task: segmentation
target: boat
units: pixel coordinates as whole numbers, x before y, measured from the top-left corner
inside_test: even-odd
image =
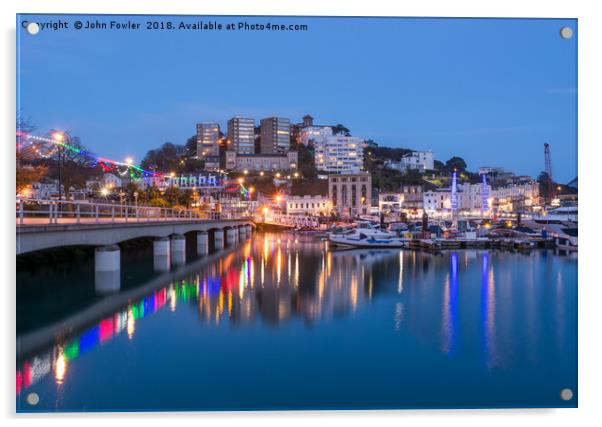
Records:
[[[361,233],[368,237],[372,237],[378,239],[384,239],[397,237],[397,234],[395,233],[380,229],[380,227],[374,223],[367,221],[359,221],[351,228],[347,228],[340,231],[336,231],[329,233],[329,237],[331,236],[335,237],[348,236],[356,236]]]
[[[358,231],[354,233],[345,233],[337,235],[333,235],[329,236],[329,242],[334,245],[341,246],[349,246],[359,248],[402,248],[407,246],[407,239],[392,236],[380,237],[370,236],[362,232]]]
[[[565,222],[571,222],[578,223],[578,206],[565,206],[554,209],[548,211],[545,215],[537,216],[533,217],[533,219],[536,223],[551,224],[553,223],[558,224]]]
[[[574,251],[578,250],[578,227],[576,223],[563,223],[561,224],[548,224],[546,228],[549,234],[554,240],[555,245],[558,249]]]

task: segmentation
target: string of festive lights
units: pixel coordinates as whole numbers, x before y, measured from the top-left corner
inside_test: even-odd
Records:
[[[99,156],[87,150],[83,150],[64,141],[64,135],[58,132],[51,138],[29,134],[24,132],[17,132],[17,135],[25,140],[40,157],[48,158],[56,153],[58,147],[61,147],[71,152],[89,159],[96,165],[100,167],[105,172],[119,173],[122,177],[129,173],[131,178],[137,180],[141,178],[168,177],[172,175],[170,174],[146,170],[130,162],[123,162]]]
[[[65,140],[64,134],[60,132],[53,133],[53,138],[39,136],[20,131],[18,131],[17,136],[23,139],[25,143],[29,144],[36,154],[43,158],[48,158],[55,154],[59,147],[81,156],[88,158],[95,166],[99,166],[105,173],[118,173],[121,177],[129,173],[130,177],[134,180],[157,178],[166,178],[171,179],[175,177],[174,173],[165,173],[147,170],[133,164],[131,160],[124,162],[114,160],[99,156],[91,152],[69,144]],[[250,191],[239,180],[241,196],[250,199]],[[18,149],[23,148],[20,143]]]

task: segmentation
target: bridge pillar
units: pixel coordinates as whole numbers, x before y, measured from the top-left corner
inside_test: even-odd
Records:
[[[219,229],[214,231],[214,245],[216,250],[222,249],[224,246],[224,231],[221,229]]]
[[[202,231],[197,233],[197,255],[207,255],[209,252],[209,247],[208,234],[206,231]]]
[[[247,224],[247,225],[244,226],[246,231],[246,233],[245,234],[247,239],[250,239],[252,235],[252,226]]]
[[[246,230],[244,226],[245,225],[237,227],[239,238],[239,242],[244,242],[246,239]]]
[[[99,247],[95,249],[95,289],[97,293],[108,293],[115,292],[120,290],[120,248],[116,245],[108,245],[110,246]]]
[[[155,271],[169,271],[170,267],[170,240],[166,237],[155,239],[153,243],[153,262]]]
[[[186,244],[185,236],[177,234],[171,235],[171,257],[173,265],[181,265],[185,264],[185,260],[186,252],[185,248]]]
[[[226,231],[226,245],[231,246],[235,245],[237,236],[234,228],[228,228]]]

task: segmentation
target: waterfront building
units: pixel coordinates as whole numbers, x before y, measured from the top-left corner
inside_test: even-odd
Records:
[[[306,195],[304,196],[287,196],[285,200],[286,206],[286,213],[289,215],[325,216],[330,214],[330,200],[328,196],[318,195]]]
[[[397,170],[403,173],[409,170],[417,170],[423,172],[427,170],[434,170],[434,153],[429,149],[428,151],[413,151],[403,156],[398,162],[392,161],[385,161],[385,167],[389,169]]]
[[[379,212],[386,214],[396,214],[401,213],[403,202],[403,194],[396,192],[382,192],[378,194],[378,200]]]
[[[268,118],[261,119],[260,124],[260,150],[261,154],[279,154],[286,153],[290,148],[291,135],[290,132],[290,118],[270,117]]]
[[[363,140],[357,137],[333,135],[314,141],[315,163],[316,167],[319,171],[332,173],[347,174],[359,173],[363,168],[363,151],[364,145]]]
[[[451,211],[451,189],[444,187],[434,189],[425,191],[424,190],[423,197],[423,202],[424,210],[431,216],[435,213],[447,212]]]
[[[484,196],[490,195],[491,189],[490,185],[463,183],[457,185],[457,212],[467,215],[473,215],[477,216],[484,213]],[[440,216],[451,215],[452,201],[452,190],[448,187],[442,187],[429,190],[423,192],[423,206],[428,215],[433,216]],[[487,206],[486,212],[489,212],[491,208],[491,200],[489,196],[486,202]]]
[[[218,123],[198,123],[196,126],[197,133],[196,137],[197,141],[197,158],[203,159],[207,156],[219,156],[219,146],[220,128]]]
[[[526,178],[521,181],[516,182],[502,186],[493,188],[490,193],[492,204],[492,208],[497,212],[517,212],[533,210],[538,208],[540,204],[539,183],[534,179]]]
[[[481,183],[475,184],[463,183],[457,185],[458,189],[458,211],[470,214],[477,215],[483,212],[484,203],[483,202],[483,196],[491,195],[491,186],[487,184],[485,186]],[[488,211],[491,207],[490,200],[486,201]]]
[[[224,169],[230,171],[242,171],[246,170],[251,171],[285,171],[296,170],[298,166],[298,155],[297,151],[290,151],[279,154],[239,154],[232,150],[225,151],[225,158]]]
[[[421,214],[424,207],[423,190],[424,192],[423,185],[403,185],[400,189],[403,199],[402,205],[402,209],[406,214],[414,215]]]
[[[333,210],[341,216],[345,218],[352,218],[361,215],[367,215],[369,212],[372,194],[371,174],[363,172],[352,174],[342,174],[330,175],[328,179],[328,184],[329,196]]]
[[[239,154],[255,154],[255,121],[253,118],[237,117],[233,117],[228,122],[228,132],[227,139],[228,149],[234,151]]]

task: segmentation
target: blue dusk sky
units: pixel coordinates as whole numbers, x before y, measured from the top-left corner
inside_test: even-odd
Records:
[[[31,118],[40,134],[51,128],[66,130],[79,137],[90,151],[119,161],[131,155],[139,162],[147,151],[167,141],[182,144],[195,133],[196,122],[217,121],[225,132],[226,120],[235,115],[259,118],[271,116],[289,117],[294,124],[309,112],[318,124],[345,124],[355,136],[377,141],[381,145],[434,151],[436,159],[444,161],[455,155],[465,158],[471,171],[481,166],[501,166],[520,174],[536,175],[544,168],[543,143],[551,144],[554,179],[565,183],[577,175],[577,20],[545,19],[300,18],[178,17],[43,15],[20,15],[17,20],[40,22],[69,22],[69,28],[60,30],[45,29],[32,37],[18,24],[18,108],[23,116]],[[147,20],[179,22],[217,21],[223,25],[245,21],[250,23],[307,24],[308,31],[241,31],[145,30]],[[140,30],[74,30],[76,20],[140,22]],[[567,40],[559,36],[563,25],[573,28],[574,37]]]

